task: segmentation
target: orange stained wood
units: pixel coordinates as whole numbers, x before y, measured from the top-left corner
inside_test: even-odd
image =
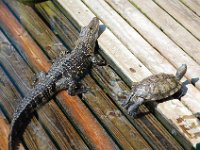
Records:
[[[78,123],[84,136],[87,138],[93,148],[98,149],[110,149],[108,150],[116,149],[116,145],[114,143],[107,134],[84,104],[81,101],[78,97],[74,96],[73,97],[68,95],[67,92],[63,91],[57,95],[57,98],[62,99],[63,103],[68,110],[68,112],[74,121],[74,122]],[[39,47],[28,34],[23,28],[13,15],[1,0],[0,1],[0,23],[6,31],[25,52],[26,56],[28,57],[30,62],[35,65],[35,67],[39,70],[46,71],[46,73],[49,69],[51,65],[46,56],[44,55]]]
[[[8,132],[9,128],[8,125],[5,121],[5,120],[1,115],[0,113],[0,140],[1,138],[0,143],[0,150],[2,150],[7,149],[8,141],[5,137],[8,137],[9,130]]]

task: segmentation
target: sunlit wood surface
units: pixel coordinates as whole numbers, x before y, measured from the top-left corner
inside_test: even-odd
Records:
[[[139,150],[154,149],[183,149],[200,148],[200,121],[193,115],[200,110],[200,18],[199,14],[200,4],[194,0],[149,0],[144,2],[139,0],[65,0],[40,1],[30,0],[23,3],[10,0],[0,0],[0,98],[0,139],[0,149],[5,150],[8,144],[7,137],[9,133],[9,123],[12,118],[13,111],[20,100],[32,87],[32,76],[39,71],[48,71],[52,61],[63,51],[71,52],[75,45],[80,28],[88,24],[92,17],[97,16],[101,22],[101,32],[98,42],[100,48],[99,52],[106,60],[108,65],[101,67],[94,67],[84,81],[91,90],[81,96],[69,96],[66,91],[62,91],[51,101],[38,109],[25,131],[20,145],[20,149],[84,149],[135,149]],[[150,102],[140,107],[138,118],[131,118],[121,105],[125,98],[125,93],[128,93],[132,82],[137,82],[150,75],[162,72],[175,74],[177,68],[184,63],[188,65],[188,71],[182,80],[184,95],[180,98],[176,95],[169,100],[158,102]]]

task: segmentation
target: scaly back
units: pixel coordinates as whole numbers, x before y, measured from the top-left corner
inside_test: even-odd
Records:
[[[79,47],[79,46],[83,46],[87,48],[82,50],[85,50],[85,53],[89,55],[94,53],[94,50],[97,38],[98,38],[99,24],[99,19],[95,17],[94,17],[88,25],[82,28],[80,34],[79,33],[79,38],[76,45],[78,46],[75,49],[83,49]]]

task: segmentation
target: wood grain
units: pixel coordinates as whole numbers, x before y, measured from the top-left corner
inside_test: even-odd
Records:
[[[200,60],[198,63],[194,60],[169,38],[157,27],[148,19],[137,9],[129,2],[126,0],[106,0],[106,2],[114,8],[116,12],[117,12],[134,28],[155,48],[158,52],[168,60],[177,68],[183,64],[183,63],[187,64],[188,68],[186,76],[191,79],[200,76]],[[198,57],[198,53],[196,54],[192,53],[200,59],[200,57]],[[199,84],[197,80],[197,85]]]
[[[120,141],[121,137],[124,136],[124,140],[125,139],[131,143],[133,143],[133,146],[135,145],[135,148],[139,148],[137,144],[134,143],[135,142],[135,138],[134,138],[127,133],[127,129],[131,130],[130,126],[124,118],[120,111],[117,110],[109,99],[104,95],[102,91],[99,87],[95,85],[94,81],[88,77],[87,78],[86,82],[91,88],[91,92],[87,92],[89,93],[84,95],[85,100],[89,106],[93,111],[111,132],[117,141],[119,141],[120,144],[124,149],[126,145],[127,147],[126,141]],[[170,142],[167,141],[163,137],[162,144],[159,141],[163,134],[165,134],[164,136],[170,135],[164,131],[160,135],[159,130],[163,130],[165,129],[158,125],[158,123],[154,117],[153,122],[153,123],[157,127],[150,126],[145,126],[145,123],[141,123],[141,121],[136,125],[138,125],[137,130],[138,128],[141,132],[140,133],[144,136],[154,149],[161,149],[170,148],[171,145],[177,145],[177,142],[176,144],[170,144],[171,141],[172,143],[175,141],[171,139],[170,138]],[[37,4],[36,6],[37,10],[42,14],[40,15],[44,15],[47,22],[50,23],[51,21],[50,17],[55,15],[53,14],[49,14],[46,10],[47,6],[52,8],[53,7],[51,2],[44,2],[46,3]],[[110,84],[110,82],[114,83],[114,79],[112,79],[116,77],[110,76],[103,76],[102,77],[100,72],[107,74],[112,73],[114,74],[109,67],[104,67],[107,68],[103,70],[99,70],[99,75],[103,78],[109,78]],[[107,86],[111,86],[107,83],[106,82],[104,87],[103,85],[103,89],[108,89],[107,88]],[[64,20],[68,21],[67,20],[63,18],[63,15],[59,15],[58,18]],[[58,36],[62,39],[63,34],[58,32]],[[113,92],[111,95],[116,98],[117,93]],[[155,139],[155,134],[159,134],[158,138],[159,140]],[[67,34],[69,35],[64,35],[69,38],[74,35]],[[123,118],[124,125],[120,122]],[[96,70],[97,70],[102,67],[96,67],[95,71]],[[118,93],[119,92],[125,89],[119,89]],[[57,12],[60,10],[53,8]],[[163,144],[165,140],[165,143],[167,145],[163,146]],[[151,130],[155,131],[153,135]],[[159,126],[158,130],[154,129]],[[146,122],[150,122],[147,119]],[[146,117],[143,121],[145,122]],[[69,24],[65,23],[67,27],[67,25]],[[111,121],[108,120],[111,118]],[[111,87],[114,88],[116,87]],[[94,99],[96,100],[91,100]],[[113,118],[112,116],[113,113]],[[127,137],[130,136],[129,138]]]
[[[175,72],[174,68],[168,63],[166,61],[159,53],[159,58],[155,51],[149,52],[153,49],[149,46],[145,48],[145,44],[144,43],[140,45],[138,39],[138,35],[135,37],[136,33],[129,35],[134,30],[129,28],[119,17],[117,19],[115,14],[111,14],[110,9],[108,12],[108,6],[103,5],[103,1],[99,2],[100,1],[94,1],[91,3],[88,1],[84,1],[90,8],[90,9],[85,6],[81,1],[75,0],[74,3],[67,3],[61,0],[57,0],[60,6],[61,6],[67,11],[66,16],[69,15],[75,19],[80,26],[85,25],[95,15],[89,10],[93,10],[97,15],[113,33],[117,34],[120,40],[122,40],[130,50],[135,51],[134,55],[143,60],[145,64],[153,73],[163,72]],[[115,44],[111,42],[116,42],[117,39],[113,40],[109,40],[113,35],[107,28],[101,35],[98,40],[100,46],[104,52],[114,49],[118,49]],[[119,74],[123,74],[122,71],[126,70],[127,78],[131,72],[129,72],[125,69],[122,66],[127,64],[121,63],[128,58],[123,58],[112,63],[116,64],[120,64],[120,68],[116,69]],[[196,146],[195,143],[186,144],[190,138],[185,134],[184,139],[181,135],[178,141],[182,141],[182,143],[185,147],[189,147]],[[162,118],[161,121],[166,121],[171,122],[170,117],[167,113],[163,114],[161,109],[156,109],[157,114],[161,114]],[[143,78],[148,75],[149,71],[141,75],[134,67],[137,73],[133,74],[139,78]],[[177,126],[174,124],[170,124],[174,126],[167,126],[171,129],[178,129],[179,135],[182,130],[181,126]],[[114,57],[118,53],[114,53],[108,56]],[[132,82],[136,81],[135,78],[131,77]],[[175,105],[174,106],[175,109],[181,109]],[[140,67],[140,71],[146,67]],[[184,106],[179,101],[180,105],[178,106]],[[188,110],[185,106],[183,110]],[[132,39],[136,39],[134,43]],[[106,48],[104,46],[109,43]],[[180,113],[177,117],[178,118],[180,117]],[[80,17],[80,11],[82,15]],[[184,111],[183,115],[186,113]],[[197,96],[197,100],[199,99]],[[126,80],[128,79],[123,78]]]
[[[110,99],[104,94],[103,93],[89,76],[88,76],[86,81],[85,79],[85,81],[91,89],[95,89],[91,91],[88,91],[88,94],[84,94],[84,98],[88,103],[88,105],[90,108],[96,115],[101,121],[104,125],[104,126],[120,145],[120,147],[127,149],[138,149],[145,148],[150,149],[150,148],[140,135],[135,129],[135,128],[131,126],[129,122],[128,123],[122,114],[120,118],[124,118],[123,120],[121,119],[116,118],[117,121],[118,119],[118,123],[110,121],[109,118],[105,118],[102,116],[106,116],[105,112],[111,109],[113,109],[117,110],[117,108],[113,106],[113,105]],[[70,23],[60,11],[50,2],[45,2],[36,5],[36,8],[46,20],[50,25],[52,20],[51,18],[53,17],[57,17],[60,21],[55,22],[55,28],[52,30],[54,31],[58,31],[56,27],[61,26],[59,23],[62,19],[63,22],[62,27],[66,28]],[[67,33],[63,36],[62,32],[57,32],[57,34],[63,41],[67,43],[68,42],[63,39],[70,38],[78,38],[78,33],[76,29],[74,27],[69,30],[73,30],[73,32],[77,34],[76,35],[75,37],[74,36],[73,34]],[[135,137],[129,136],[129,132],[126,131],[129,131],[124,129],[128,126],[129,130],[133,132],[135,135]],[[49,13],[48,8],[53,10],[57,13]],[[102,102],[108,102],[106,101],[110,102],[109,104],[109,105]],[[97,104],[96,104],[99,100],[100,103],[97,107]],[[121,127],[118,126],[118,124],[121,124]],[[69,46],[70,50],[72,47]]]
[[[86,139],[93,147],[98,148],[108,149],[112,149],[116,148],[116,146],[103,129],[100,125],[81,101],[77,97],[73,97],[69,96],[66,92],[62,91],[64,92],[59,93],[57,97],[65,110],[67,110],[65,113],[71,116],[72,120],[79,126],[79,130],[84,134]],[[1,0],[0,5],[0,13],[1,27],[10,39],[15,45],[23,56],[25,57],[23,58],[29,58],[30,61],[33,67],[34,66],[39,70],[48,71],[48,70],[51,65],[47,58],[42,52],[40,48],[37,45],[30,37],[27,32],[23,29],[19,23],[9,11],[6,7]]]
[[[175,0],[155,0],[153,1],[166,11],[172,16],[182,25],[190,32],[199,40],[200,40],[200,27],[199,29],[200,23],[200,18],[189,9],[183,4],[179,1]]]
[[[38,118],[42,124],[45,129],[46,130],[50,132],[48,133],[56,144],[59,145],[60,149],[68,149],[72,148],[79,149],[87,149],[87,147],[82,140],[78,134],[64,115],[57,107],[54,101],[52,101],[37,111],[38,113]],[[4,67],[9,75],[9,76],[13,77],[13,82],[17,85],[19,90],[21,91],[22,95],[25,95],[30,91],[31,87],[31,76],[35,75],[27,65],[8,41],[7,41],[4,36],[4,40],[2,43],[6,43],[8,44],[8,48],[5,47],[7,46],[1,47],[3,48],[0,54],[1,54],[1,63]],[[39,138],[36,136],[42,136],[36,134],[35,138]],[[76,143],[78,145],[76,145],[72,143]],[[2,37],[3,39],[3,36],[0,35],[0,37]],[[49,145],[45,146],[48,147]]]
[[[142,3],[142,1],[138,0],[130,0],[131,3],[136,7],[150,20],[164,33],[179,46],[189,55],[195,60],[199,63],[200,62],[200,58],[198,57],[200,54],[200,41],[198,40],[189,32],[182,26],[173,18],[170,15],[157,5],[151,0],[148,1],[148,3]]]
[[[44,130],[41,125],[35,117],[34,118],[33,116],[32,121],[27,127],[23,135],[23,139],[28,148],[35,150],[49,147],[47,148],[54,150],[52,149],[57,149],[54,144],[53,144]],[[16,90],[11,82],[3,71],[1,67],[0,69],[1,82],[0,87],[0,103],[6,113],[9,120],[13,119],[12,118],[12,115],[14,111],[14,107],[15,107],[17,103],[17,99],[21,98],[19,94]],[[6,138],[7,140],[7,136],[3,138]]]
[[[190,9],[200,17],[200,1],[196,0],[180,0],[180,1],[190,8]]]

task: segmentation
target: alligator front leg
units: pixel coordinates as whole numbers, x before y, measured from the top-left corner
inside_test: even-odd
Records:
[[[93,65],[97,65],[102,66],[106,65],[106,61],[98,54],[96,54],[90,57],[90,58],[93,64]]]
[[[86,85],[80,82],[76,82],[72,80],[73,81],[68,81],[70,80],[66,78],[62,78],[56,82],[56,91],[59,91],[67,89],[68,90],[68,94],[72,96],[79,94],[86,93],[88,90],[89,89],[85,86]]]

